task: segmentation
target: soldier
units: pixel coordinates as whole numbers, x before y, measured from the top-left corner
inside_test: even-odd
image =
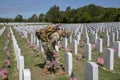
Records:
[[[57,75],[65,74],[65,72],[61,69],[60,64],[59,58],[59,54],[56,50],[55,48],[56,42],[60,40],[62,36],[63,37],[69,37],[70,35],[70,31],[68,30],[63,30],[58,28],[54,28],[53,26],[52,30],[53,28],[52,32],[53,31],[51,34],[47,35],[46,34],[46,33],[43,34],[47,36],[47,38],[46,39],[48,40],[43,39],[41,39],[41,37],[42,36],[44,36],[42,34],[40,35],[40,30],[36,30],[36,36],[40,39],[42,40],[40,41],[42,41],[42,45],[45,52],[44,52],[46,57],[45,60],[46,63],[43,70],[43,73],[47,74],[51,74],[50,73],[48,70],[49,68],[54,66],[56,76]]]

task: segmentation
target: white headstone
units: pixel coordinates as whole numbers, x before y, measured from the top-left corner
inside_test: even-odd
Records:
[[[101,53],[103,50],[103,40],[100,38],[98,38],[97,40],[97,44],[96,47],[97,45],[97,50]]]
[[[114,51],[114,55],[120,57],[120,41],[117,41],[113,43],[113,47],[115,52]]]
[[[24,58],[25,57],[21,56],[19,58],[20,65],[19,66],[19,80],[23,80],[22,77],[23,79],[22,75],[23,77],[22,72],[23,68],[24,70]]]
[[[77,41],[75,40],[73,40],[72,49],[72,53],[77,54]]]
[[[72,34],[68,39],[71,44],[72,42]]]
[[[72,65],[73,67],[72,62],[72,53],[68,52],[64,54],[64,60],[65,70],[68,74],[70,77],[72,70]]]
[[[30,69],[23,69],[23,80],[31,80],[31,76]]]
[[[111,32],[110,37],[110,41],[112,44],[115,40],[115,33]]]
[[[114,54],[112,49],[110,48],[106,48],[104,51],[104,66],[109,69],[112,70],[114,69]]]
[[[87,35],[84,39],[84,41],[85,45],[87,43],[89,43],[89,37]]]
[[[33,44],[33,34],[31,32],[31,41]]]
[[[85,79],[83,80],[98,80],[98,65],[96,63],[92,62],[87,62],[85,65]]]
[[[37,37],[37,47],[39,47],[39,39]]]
[[[104,45],[108,47],[109,47],[110,39],[109,35],[105,35],[104,38]]]
[[[64,38],[64,49],[66,49],[68,45],[68,39],[66,38]]]
[[[119,34],[118,29],[115,33],[115,40],[117,41],[119,38]]]
[[[41,52],[45,52],[44,51],[42,44],[42,41],[40,39],[39,44],[39,45]]]
[[[97,42],[97,37],[98,39],[97,33],[95,33],[94,38],[95,45]]]
[[[79,46],[80,37],[79,33],[78,35],[77,33],[77,42]]]
[[[87,60],[91,60],[91,52],[92,48],[91,50],[91,44],[90,43],[86,43],[85,46],[85,51],[84,56]]]

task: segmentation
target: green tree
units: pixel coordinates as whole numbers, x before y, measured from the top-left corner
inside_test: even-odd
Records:
[[[44,22],[44,18],[45,16],[42,12],[39,16],[39,22]]]
[[[46,21],[55,23],[60,22],[60,16],[61,18],[60,13],[60,11],[58,6],[54,5],[54,6],[50,8],[48,12],[46,14],[45,19]]]
[[[31,16],[32,17],[27,20],[30,22],[38,22],[38,16],[35,14],[34,14]]]
[[[91,15],[89,13],[85,12],[84,13],[81,17],[81,21],[79,21],[83,23],[87,23],[91,22]]]
[[[23,20],[23,19],[22,15],[17,15],[14,20],[16,22],[22,22]]]

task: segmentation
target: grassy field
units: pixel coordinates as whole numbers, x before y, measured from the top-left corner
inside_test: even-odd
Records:
[[[21,54],[24,56],[25,68],[30,68],[31,73],[32,77],[32,80],[69,80],[69,76],[68,75],[60,76],[56,76],[55,74],[47,75],[42,75],[42,65],[44,61],[43,60],[43,55],[41,52],[40,56],[36,56],[36,52],[26,44],[26,40],[20,37],[20,36],[12,27],[15,36],[17,40],[18,44],[21,49]],[[115,62],[114,60],[115,67],[114,65],[115,69],[112,71],[108,71],[110,70],[106,69],[99,65],[99,80],[120,80],[120,58],[115,57]],[[83,58],[84,59],[76,60],[76,56],[74,54],[73,56],[73,71],[77,79],[78,80],[84,80],[84,68],[85,64],[87,61],[87,60]],[[10,77],[11,79],[9,80],[18,80],[17,75],[17,73],[15,76],[16,71],[16,67],[14,66],[16,66],[14,58],[12,43],[12,42],[10,39],[11,43],[9,44],[9,48],[12,55],[10,56],[13,56],[11,63],[11,64],[15,64],[13,66],[15,67],[11,67],[9,70],[11,74],[10,73]],[[7,29],[2,36],[0,38],[1,38],[0,41],[3,46],[0,45],[0,50],[2,53],[2,55],[0,55],[0,61],[4,60],[5,56],[4,58],[5,55],[3,55],[4,52],[2,51],[4,46],[4,43],[7,37]],[[98,54],[98,50],[97,52],[94,48],[92,51],[92,61],[96,62],[96,61]],[[78,48],[78,53],[82,54],[83,56],[84,52],[84,47],[81,45],[79,45]],[[63,49],[61,47],[60,52],[61,55],[62,59],[61,57],[61,61],[64,65],[63,61],[64,63],[64,53],[65,53]],[[69,43],[70,48],[71,48],[71,44]],[[83,40],[83,35],[82,38]],[[1,65],[1,61],[0,63]],[[30,39],[30,36],[29,37]],[[102,54],[103,56],[103,53]]]
[[[16,62],[13,48],[12,43],[12,39],[9,39],[9,41],[10,41],[8,45],[8,49],[10,52],[10,61],[11,65],[10,63],[10,68],[7,68],[9,80],[16,80],[14,79],[18,80],[18,72],[16,68]],[[5,30],[3,34],[0,38],[0,69],[2,67],[5,62],[6,56],[4,50],[5,42],[8,38],[7,37],[8,29],[8,25],[7,28]],[[1,77],[0,79],[1,80]]]

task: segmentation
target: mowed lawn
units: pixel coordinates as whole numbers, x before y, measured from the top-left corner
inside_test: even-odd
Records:
[[[19,34],[15,31],[16,30],[12,28],[18,44],[21,50],[21,54],[24,56],[24,60],[25,68],[30,68],[32,79],[33,80],[69,80],[69,76],[68,75],[60,76],[56,76],[55,74],[47,75],[42,75],[42,63],[44,62],[43,58],[43,54],[41,53],[40,52],[40,56],[36,56],[36,52],[32,49],[34,48],[29,47],[27,44],[25,39],[21,38]],[[114,65],[115,69],[112,71],[108,71],[110,70],[106,69],[99,65],[99,80],[120,80],[120,58],[115,57]],[[85,64],[87,61],[87,60],[83,58],[84,59],[76,60],[76,56],[74,54],[73,56],[73,71],[77,79],[78,80],[84,80],[84,68]],[[96,60],[98,56],[98,52],[94,49],[92,49],[92,61],[96,62]],[[60,49],[61,58],[61,62],[63,63],[64,66],[64,57],[65,51],[62,49],[64,48]],[[84,47],[81,45],[79,45],[78,48],[78,53],[79,53],[83,55],[84,53]],[[71,48],[71,44],[69,43],[70,48]],[[11,79],[13,76],[15,75],[11,75]],[[3,59],[1,59],[1,56],[0,59],[3,60],[4,58],[3,56]],[[14,78],[12,78],[15,80],[18,80]],[[13,50],[12,48],[11,52]],[[83,40],[83,35],[82,38]],[[80,44],[82,44],[81,42]],[[16,73],[15,71],[14,73]]]
[[[10,53],[10,68],[7,68],[8,74],[8,76],[9,80],[18,80],[18,71],[16,67],[16,62],[13,48],[12,39],[9,39],[9,41],[10,41],[8,45],[8,49]],[[7,26],[2,36],[0,36],[0,68],[2,68],[2,67],[5,63],[6,56],[4,50],[5,42],[8,38],[7,35],[9,27]],[[4,26],[0,26],[0,28],[2,27]],[[0,79],[1,80],[1,76]]]

